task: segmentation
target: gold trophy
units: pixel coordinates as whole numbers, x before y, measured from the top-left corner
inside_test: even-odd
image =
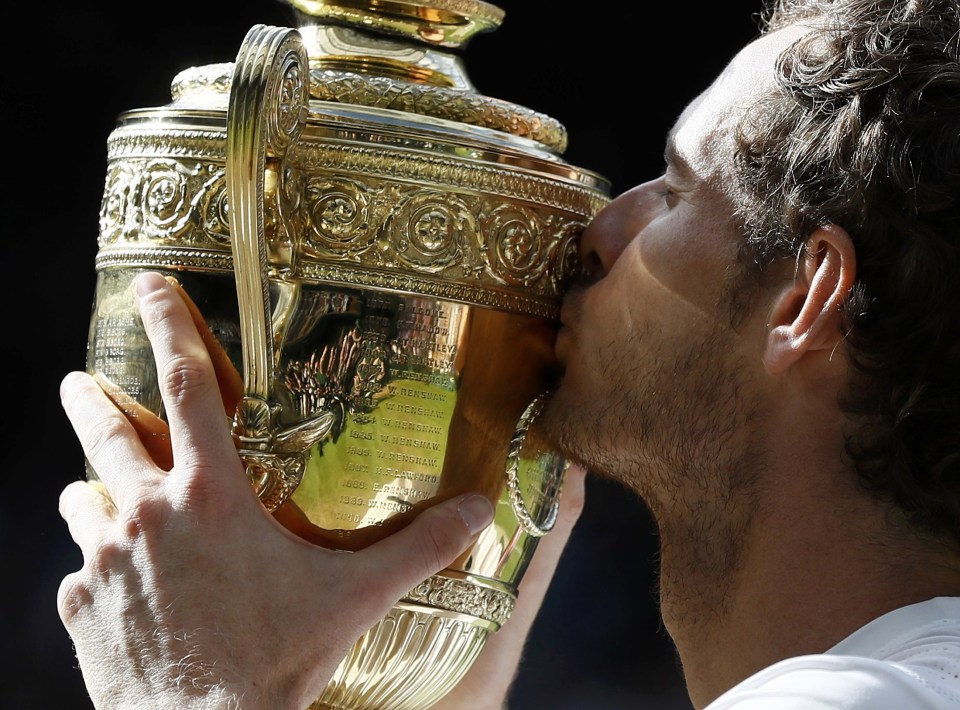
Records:
[[[101,212],[95,300],[89,337],[88,367],[146,437],[162,437],[163,414],[150,347],[136,313],[132,282],[142,270],[158,270],[177,281],[214,358],[240,455],[263,505],[286,527],[314,543],[345,551],[360,549],[399,527],[425,507],[467,490],[484,492],[496,505],[496,519],[454,565],[418,585],[356,643],[313,708],[404,710],[429,707],[455,685],[513,610],[518,585],[541,537],[553,526],[566,463],[537,432],[536,415],[554,375],[553,344],[561,293],[578,268],[577,239],[584,226],[610,198],[606,180],[565,162],[566,130],[551,117],[475,92],[457,53],[473,35],[499,27],[503,10],[478,0],[290,0],[296,27],[255,26],[248,32],[234,62],[190,68],[173,78],[170,104],[123,113],[108,140],[108,164]]]

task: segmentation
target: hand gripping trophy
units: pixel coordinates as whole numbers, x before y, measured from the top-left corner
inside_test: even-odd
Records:
[[[170,104],[122,113],[108,141],[108,164],[101,212],[95,300],[89,337],[88,369],[128,415],[159,462],[165,454],[166,430],[150,347],[136,314],[132,283],[143,270],[159,271],[176,282],[216,362],[225,410],[248,475],[263,504],[285,526],[308,541],[350,554],[398,528],[425,507],[468,490],[485,492],[496,505],[496,519],[454,565],[418,585],[354,645],[314,708],[405,710],[427,707],[458,683],[487,640],[508,619],[538,539],[552,527],[566,464],[537,434],[535,416],[553,375],[553,341],[561,293],[578,268],[577,237],[609,197],[605,179],[565,163],[566,131],[549,116],[476,93],[457,53],[475,33],[494,30],[504,18],[500,8],[475,0],[289,0],[297,27],[253,26],[233,62],[190,68],[173,78]]]

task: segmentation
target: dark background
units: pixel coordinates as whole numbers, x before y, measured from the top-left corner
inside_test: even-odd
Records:
[[[2,338],[5,370],[5,488],[0,515],[4,559],[0,619],[0,708],[90,708],[68,638],[56,614],[56,591],[61,578],[81,565],[80,556],[57,512],[57,497],[65,484],[82,476],[82,455],[59,405],[58,384],[67,370],[83,368],[94,275],[98,214],[106,165],[106,139],[122,110],[167,103],[170,78],[187,66],[233,60],[247,30],[255,23],[291,25],[292,13],[278,0],[243,3],[177,0],[142,5],[105,0],[95,3],[63,3],[61,7],[20,5],[19,21],[8,21],[3,49],[4,201],[6,335]],[[565,159],[608,176],[615,194],[661,171],[663,137],[687,101],[703,89],[738,48],[755,34],[756,1],[627,3],[605,0],[568,3],[503,1],[506,18],[500,30],[474,38],[464,55],[477,90],[549,114],[566,125],[571,139]],[[515,710],[610,710],[628,708],[689,709],[672,648],[660,626],[655,604],[655,536],[644,507],[614,486],[590,480],[586,512],[573,537],[538,622],[512,698]]]

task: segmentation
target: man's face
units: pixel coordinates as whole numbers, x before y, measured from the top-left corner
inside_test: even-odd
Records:
[[[583,235],[581,252],[597,279],[586,288],[573,290],[565,301],[556,350],[566,372],[543,419],[566,452],[594,469],[635,488],[653,508],[693,502],[680,488],[678,475],[704,494],[717,495],[718,478],[734,487],[733,472],[750,476],[744,460],[752,454],[751,430],[762,410],[767,384],[761,362],[766,306],[762,293],[752,301],[751,311],[734,328],[729,298],[745,281],[736,257],[741,240],[732,218],[732,206],[721,190],[733,158],[732,128],[744,108],[772,83],[774,58],[799,32],[790,28],[754,42],[739,53],[714,83],[687,107],[668,136],[666,173],[619,196],[599,214]]]

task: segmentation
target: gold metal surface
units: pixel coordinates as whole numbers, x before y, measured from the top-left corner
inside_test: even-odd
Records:
[[[372,28],[380,32],[397,34],[426,43],[449,47],[462,47],[477,33],[492,30],[499,26],[504,17],[503,9],[479,0],[377,0],[373,2],[362,0],[289,0],[289,4],[301,13],[301,22],[306,16],[322,22],[339,23]]]
[[[354,0],[296,6],[317,13],[307,29],[252,27],[234,62],[195,68],[174,79],[171,104],[123,113],[108,141],[108,165],[101,211],[96,293],[89,339],[88,367],[134,422],[160,466],[169,460],[169,449],[151,350],[135,310],[132,282],[142,270],[158,270],[177,282],[214,359],[241,458],[264,505],[286,528],[319,545],[346,551],[360,549],[404,525],[423,508],[468,490],[485,493],[496,505],[495,521],[452,566],[412,589],[379,624],[358,640],[314,708],[403,710],[428,707],[458,682],[486,641],[511,615],[520,581],[540,539],[552,527],[566,465],[535,426],[540,398],[553,382],[553,341],[560,297],[577,269],[577,239],[585,224],[609,200],[604,179],[562,161],[556,131],[543,134],[450,115],[383,104],[373,86],[460,93],[485,107],[508,106],[507,117],[534,113],[472,94],[461,65],[434,42],[416,44],[394,22],[430,23],[500,23],[490,6],[465,0],[381,3]],[[377,56],[421,68],[382,76],[319,68],[317,54],[335,47],[338,63],[353,41],[357,57]],[[356,15],[390,15],[385,40],[348,25]],[[362,86],[343,101],[343,85]]]

